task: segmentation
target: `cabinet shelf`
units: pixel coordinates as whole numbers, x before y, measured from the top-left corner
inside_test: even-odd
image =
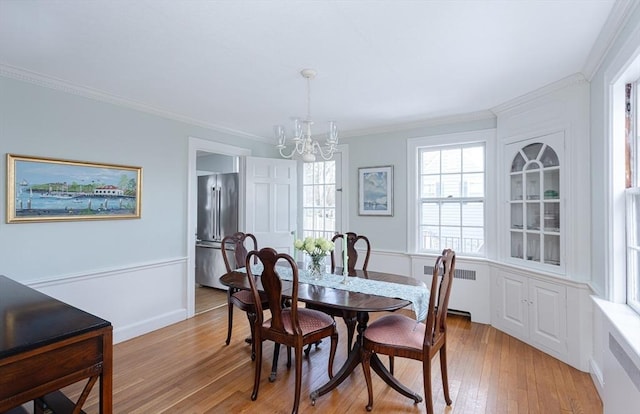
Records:
[[[510,219],[508,231],[509,255],[512,259],[518,259],[535,266],[546,265],[556,268],[561,265],[560,257],[562,225],[561,214],[561,161],[553,147],[562,148],[560,143],[547,142],[543,139],[535,139],[520,143],[509,144],[513,157],[509,160],[508,191],[509,215]]]

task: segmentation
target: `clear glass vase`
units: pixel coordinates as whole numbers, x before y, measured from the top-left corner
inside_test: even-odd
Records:
[[[314,255],[310,255],[310,258],[307,269],[308,270],[308,274],[311,279],[318,280],[322,278],[324,271],[324,260],[325,256]]]

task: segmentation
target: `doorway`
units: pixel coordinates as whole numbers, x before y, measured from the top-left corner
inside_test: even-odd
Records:
[[[188,233],[186,238],[187,242],[187,279],[186,288],[187,318],[194,317],[196,308],[196,290],[198,286],[195,281],[197,217],[197,184],[199,171],[205,173],[214,167],[209,163],[215,163],[216,159],[229,168],[228,162],[241,173],[242,169],[243,157],[251,155],[251,150],[228,145],[189,136],[188,169],[188,180],[187,225]],[[244,216],[242,209],[243,203],[241,198],[239,218]],[[213,288],[210,296],[220,296]],[[220,291],[226,298],[226,292]],[[219,303],[214,299],[211,303]],[[239,191],[242,198],[243,191]],[[243,224],[241,218],[240,227]],[[203,160],[199,163],[198,158]],[[203,310],[199,306],[199,311]]]

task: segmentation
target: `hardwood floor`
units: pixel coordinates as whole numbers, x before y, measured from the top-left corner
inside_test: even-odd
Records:
[[[291,413],[294,372],[286,369],[286,357],[280,357],[278,377],[273,384],[268,381],[273,345],[265,343],[260,391],[256,402],[250,399],[253,382],[254,364],[250,359],[250,346],[243,341],[250,334],[246,317],[242,312],[234,312],[234,330],[231,344],[225,347],[227,308],[222,306],[187,320],[116,345],[114,349],[114,413]],[[435,413],[479,413],[602,414],[602,405],[589,375],[579,371],[487,325],[472,323],[462,316],[449,316],[448,361],[452,406],[447,408],[443,399],[438,358],[434,359],[433,376]],[[318,399],[315,406],[310,405],[309,393],[329,379],[326,373],[329,348],[327,340],[304,361],[300,413],[326,414],[352,412],[366,412],[367,393],[362,369],[358,368],[338,389]],[[395,392],[374,374],[374,413],[426,413],[424,403],[416,404]],[[395,375],[403,383],[423,395],[422,370],[419,362],[396,358]],[[346,359],[346,345],[338,343],[334,373]],[[98,413],[95,389],[84,408],[87,413]],[[75,384],[64,391],[75,400],[82,388]],[[337,320],[340,338],[347,337],[343,321]]]
[[[197,286],[195,290],[195,314],[197,314],[211,310],[227,304],[227,292],[224,290],[203,286]]]

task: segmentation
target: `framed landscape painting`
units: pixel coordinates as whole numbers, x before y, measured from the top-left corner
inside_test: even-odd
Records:
[[[7,223],[47,221],[121,219],[140,218],[142,167],[115,165],[7,154]]]
[[[393,216],[393,166],[380,166],[376,167],[358,168],[359,182],[359,201],[358,205],[359,211],[359,215],[384,216]]]

